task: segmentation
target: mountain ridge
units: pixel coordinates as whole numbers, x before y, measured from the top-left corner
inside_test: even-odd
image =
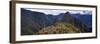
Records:
[[[30,10],[26,10],[26,9],[21,8],[21,31],[22,32],[21,35],[32,35],[32,34],[37,34],[37,32],[40,32],[40,30],[42,30],[44,28],[48,27],[48,26],[53,26],[55,23],[57,23],[57,22],[61,22],[61,24],[64,22],[64,23],[68,23],[72,25],[76,28],[80,29],[80,32],[84,33],[84,32],[88,32],[88,28],[87,25],[82,23],[83,21],[80,20],[79,19],[75,18],[75,16],[72,16],[69,12],[66,12],[66,13],[62,13],[58,15],[53,16],[52,14],[47,15],[45,13],[42,13],[42,12],[30,11]],[[29,31],[29,32],[26,32],[26,31]],[[60,24],[60,23],[59,23]],[[48,28],[47,28],[48,29]],[[30,31],[29,31],[30,30]]]

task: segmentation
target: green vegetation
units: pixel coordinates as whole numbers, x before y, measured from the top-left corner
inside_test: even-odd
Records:
[[[81,21],[81,20],[76,18],[71,14],[69,13],[71,12],[61,13],[57,15],[50,14],[48,15],[42,12],[32,11],[30,11],[25,9],[21,9],[21,35],[31,35],[46,34],[56,34],[71,33],[83,33],[88,32],[88,28],[89,29],[85,23],[83,21],[85,20]]]
[[[81,32],[80,29],[77,28],[73,25],[68,23],[62,22],[56,22],[55,24],[41,29],[38,33],[37,31],[37,34],[56,34],[69,33],[80,33]]]

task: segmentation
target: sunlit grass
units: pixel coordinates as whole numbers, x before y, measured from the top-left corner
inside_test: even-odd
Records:
[[[62,22],[56,22],[55,24],[41,29],[39,32],[36,33],[41,34],[54,34],[67,33],[80,33],[81,32],[80,29],[77,28],[73,25],[68,23]]]

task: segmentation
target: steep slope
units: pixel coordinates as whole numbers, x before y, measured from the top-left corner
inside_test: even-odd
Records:
[[[87,32],[92,32],[92,15],[90,14],[72,14],[72,16],[79,20],[84,24],[86,25],[88,29],[87,28]]]
[[[84,23],[89,26],[91,26],[92,22],[92,15],[90,14],[72,14],[72,16],[80,20]]]
[[[25,35],[23,34],[28,35],[29,35],[34,33],[38,31],[42,28],[45,27],[46,24],[48,24],[46,17],[46,15],[44,13],[32,11],[26,10],[22,8],[21,11],[21,31],[22,33],[20,34]]]

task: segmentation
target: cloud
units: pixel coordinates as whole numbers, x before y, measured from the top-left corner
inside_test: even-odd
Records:
[[[76,13],[83,14],[92,14],[92,11],[86,10],[61,10],[57,9],[59,10],[47,9],[38,9],[28,8],[24,8],[31,11],[33,11],[42,12],[46,14],[48,14],[57,15],[61,13],[70,12],[72,14],[78,14]]]

